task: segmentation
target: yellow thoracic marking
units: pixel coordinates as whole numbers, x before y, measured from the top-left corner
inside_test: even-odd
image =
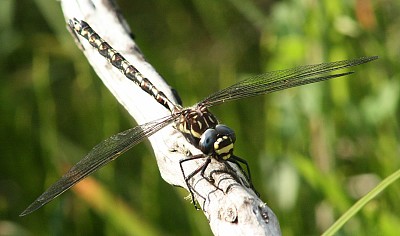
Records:
[[[201,138],[201,136],[207,128],[212,127],[210,128],[215,127],[215,126],[217,122],[215,122],[216,118],[214,117],[203,107],[203,109],[201,110],[188,110],[182,113],[178,121],[177,122],[177,126],[178,130],[185,134],[188,134],[192,136],[192,138],[199,139]],[[157,91],[154,87],[154,91],[151,92],[155,93]],[[159,94],[160,98],[163,94]]]
[[[178,129],[182,132],[189,134],[191,133],[190,130],[188,130],[186,126],[186,122],[183,122],[179,123]]]
[[[216,123],[216,122],[211,115],[210,117],[209,115],[210,120],[212,123]]]
[[[210,127],[209,121],[212,121],[210,122],[214,123],[212,117],[210,116],[206,116],[208,117],[204,117],[204,120],[208,128],[209,127]],[[210,119],[207,119],[208,118]]]
[[[201,137],[201,134],[197,132],[192,128],[191,131],[191,133],[194,137],[199,138]],[[196,122],[200,128],[201,131],[201,124],[202,126],[201,122],[198,121]]]
[[[196,121],[197,126],[198,124],[199,130],[202,130],[202,124],[203,126],[202,122],[201,122],[197,120]],[[197,116],[196,117],[197,119]]]

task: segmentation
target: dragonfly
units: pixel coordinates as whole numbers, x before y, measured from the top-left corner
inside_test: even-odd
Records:
[[[189,157],[178,161],[193,202],[196,206],[193,192],[188,180],[200,173],[202,177],[212,183],[212,178],[205,176],[205,171],[212,159],[223,163],[229,162],[238,166],[252,187],[250,171],[247,161],[233,154],[233,149],[236,139],[235,132],[227,126],[219,122],[215,115],[210,112],[209,108],[226,102],[270,93],[290,88],[350,75],[354,71],[341,71],[345,69],[376,60],[377,56],[366,57],[318,64],[301,66],[293,68],[269,72],[248,78],[210,95],[191,107],[184,108],[179,104],[172,102],[163,92],[159,90],[129,62],[103,39],[84,21],[75,18],[67,21],[71,31],[87,40],[104,57],[126,77],[155,99],[159,103],[172,113],[168,116],[140,125],[114,135],[98,144],[84,157],[57,181],[52,185],[21,213],[20,216],[25,216],[37,210],[57,197],[86,177],[117,158],[123,153],[165,127],[171,124],[195,147],[201,150],[202,154]],[[184,171],[183,162],[204,158],[205,162],[187,176]],[[242,168],[240,164],[246,165],[246,171]]]

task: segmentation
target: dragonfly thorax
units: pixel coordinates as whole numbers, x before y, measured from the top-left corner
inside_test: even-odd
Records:
[[[216,117],[211,113],[210,113],[206,107],[194,107],[196,108],[191,108],[183,110],[180,115],[176,123],[176,126],[179,131],[182,132],[186,139],[193,145],[197,148],[199,148],[199,142],[204,132],[208,129],[214,129],[219,123]]]

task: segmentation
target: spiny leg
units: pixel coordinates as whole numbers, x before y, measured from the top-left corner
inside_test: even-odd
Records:
[[[245,176],[247,180],[250,185],[251,189],[253,189],[257,196],[259,196],[259,194],[255,188],[252,182],[251,176],[250,169],[248,165],[247,161],[237,156],[232,155],[227,161],[228,161],[237,165],[238,167],[242,172]],[[244,170],[240,164],[240,163],[244,164],[246,167],[247,171],[244,171]]]
[[[251,183],[251,176],[250,169],[248,165],[247,161],[237,156],[232,155],[232,156],[226,160],[237,165],[241,171],[242,171],[246,178],[249,183]],[[244,170],[240,164],[240,163],[244,164],[246,167],[246,171],[244,171]]]

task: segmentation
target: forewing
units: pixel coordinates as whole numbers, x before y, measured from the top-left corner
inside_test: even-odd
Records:
[[[76,164],[55,183],[51,186],[28,207],[19,215],[22,216],[29,214],[43,206],[58,196],[95,171],[114,160],[123,153],[142,141],[149,136],[171,123],[175,119],[171,115],[152,122],[141,125],[114,135],[95,146],[83,159]]]
[[[199,103],[199,105],[203,105],[209,107],[228,101],[261,95],[289,88],[312,83],[330,79],[347,75],[354,72],[345,72],[334,74],[329,74],[329,73],[337,70],[355,66],[372,61],[379,57],[375,56],[373,57],[364,57],[350,60],[346,60],[319,64],[302,66],[290,69],[275,71],[259,75],[246,79],[227,88],[210,95]]]

